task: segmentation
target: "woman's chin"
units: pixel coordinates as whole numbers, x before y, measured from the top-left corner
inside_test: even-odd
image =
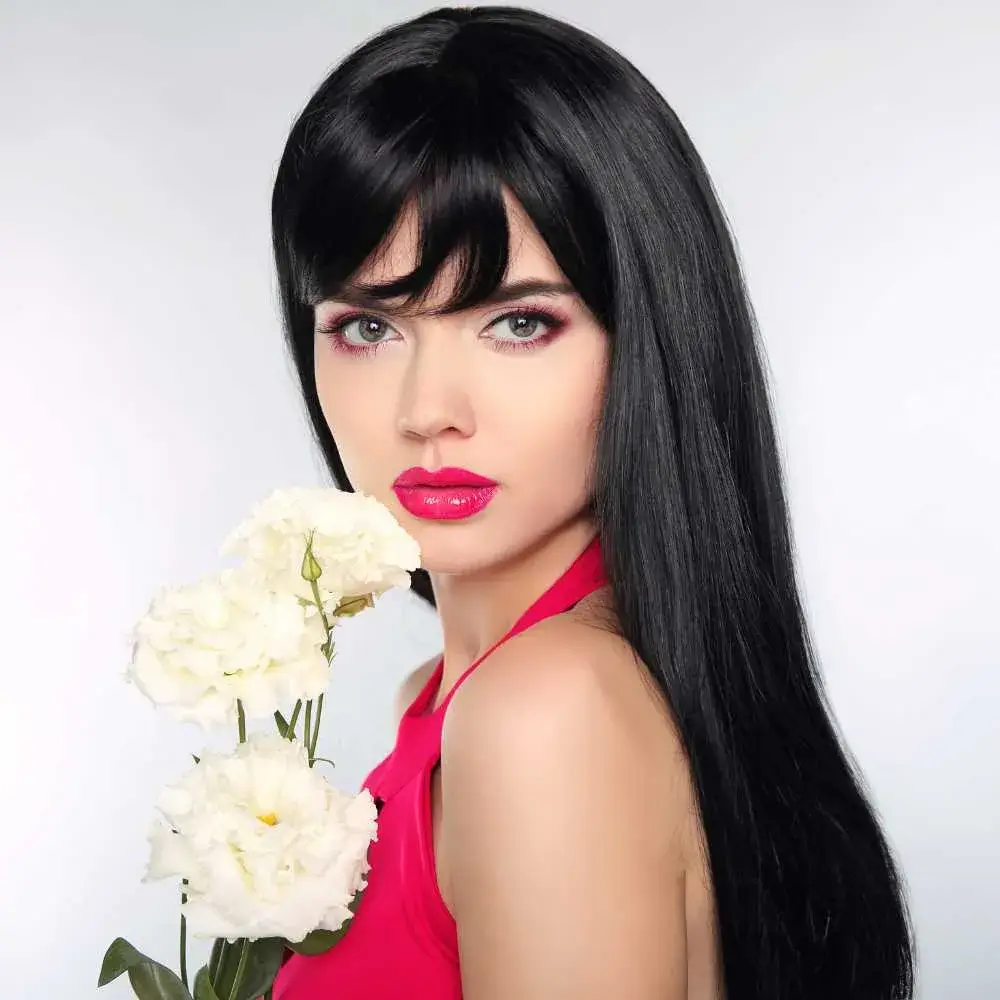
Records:
[[[471,575],[489,568],[496,560],[484,554],[481,558],[476,558],[474,553],[467,551],[463,553],[453,553],[441,552],[434,548],[423,554],[421,560],[421,568],[433,576],[464,576]]]
[[[441,531],[422,531],[409,529],[421,548],[421,567],[431,575],[450,576],[463,576],[481,573],[502,562],[509,553],[504,548],[497,545],[495,539],[491,543],[486,533],[456,532],[453,537],[441,537]]]

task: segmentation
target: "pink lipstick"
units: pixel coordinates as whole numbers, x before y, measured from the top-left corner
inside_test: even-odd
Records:
[[[498,483],[461,468],[446,467],[432,472],[418,466],[402,472],[394,482],[393,489],[402,506],[412,515],[425,519],[443,520],[464,519],[482,511],[490,502],[499,487]]]

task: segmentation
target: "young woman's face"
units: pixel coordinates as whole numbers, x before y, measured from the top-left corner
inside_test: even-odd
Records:
[[[590,474],[608,361],[606,333],[571,289],[539,235],[516,201],[507,197],[511,257],[501,293],[513,288],[511,297],[450,315],[428,315],[435,305],[446,300],[456,273],[450,264],[439,275],[426,301],[408,315],[355,302],[347,291],[316,306],[315,371],[320,404],[353,486],[386,504],[421,546],[423,567],[433,573],[462,574],[483,570],[586,522]],[[416,262],[416,216],[410,211],[383,252],[356,276],[357,283],[384,282],[410,272]]]

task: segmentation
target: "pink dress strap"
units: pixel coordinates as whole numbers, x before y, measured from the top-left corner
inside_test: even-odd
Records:
[[[425,684],[401,717],[397,738],[397,752],[393,753],[369,775],[366,785],[378,799],[388,799],[411,778],[414,770],[436,762],[440,755],[442,732],[445,714],[452,699],[463,682],[503,643],[542,620],[563,613],[606,583],[599,541],[596,536],[560,577],[534,601],[505,634],[481,654],[456,680],[441,702],[433,710],[429,709],[438,693],[443,675],[444,662],[442,657]]]
[[[497,648],[511,638],[546,618],[565,612],[606,582],[598,539],[595,538],[571,565],[517,620],[507,632],[476,659],[458,678],[434,712],[443,715],[457,690],[470,674]],[[442,658],[413,703],[407,711],[407,715],[424,713],[438,692],[442,677],[444,662]]]

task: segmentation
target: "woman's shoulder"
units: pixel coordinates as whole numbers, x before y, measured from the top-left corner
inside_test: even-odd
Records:
[[[476,669],[455,695],[446,718],[442,740],[443,758],[494,759],[489,749],[517,742],[529,767],[543,764],[539,757],[552,757],[553,777],[564,767],[567,781],[587,777],[588,768],[610,769],[647,804],[659,802],[664,809],[662,829],[672,829],[675,835],[693,813],[694,793],[681,738],[661,693],[640,657],[600,608],[582,608],[550,618],[509,639]],[[588,764],[581,769],[574,747],[586,744]]]
[[[619,913],[620,942],[641,958],[630,964],[634,975],[653,969],[660,982],[679,980],[686,961],[688,894],[694,810],[681,742],[655,695],[655,684],[630,643],[609,628],[597,627],[582,613],[552,617],[508,640],[476,669],[451,700],[442,735],[442,842],[455,917],[465,929],[466,940],[515,956],[552,956],[557,964],[592,940],[609,912]],[[623,953],[616,945],[591,961],[595,976],[621,974],[613,956]],[[497,942],[496,927],[510,929]]]
[[[457,692],[450,714],[474,717],[503,712],[509,706],[515,717],[538,708],[544,715],[578,697],[582,708],[608,713],[632,731],[651,735],[674,729],[661,695],[640,657],[620,632],[613,617],[602,603],[583,603],[571,611],[545,619],[502,643],[474,672]]]

